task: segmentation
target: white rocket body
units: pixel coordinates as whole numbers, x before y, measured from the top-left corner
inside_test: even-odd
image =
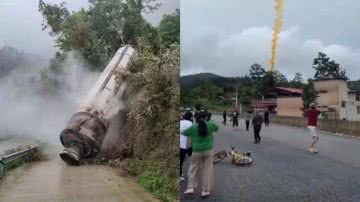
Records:
[[[72,116],[65,129],[61,132],[60,137],[61,142],[65,148],[63,152],[60,153],[60,157],[68,164],[77,165],[80,163],[81,158],[88,158],[96,156],[100,149],[100,147],[105,136],[110,123],[110,120],[116,109],[113,108],[119,107],[121,98],[124,96],[127,85],[126,78],[127,70],[130,64],[133,63],[135,56],[135,51],[131,46],[127,45],[119,49],[101,74],[88,95],[85,104],[79,108],[78,112]]]

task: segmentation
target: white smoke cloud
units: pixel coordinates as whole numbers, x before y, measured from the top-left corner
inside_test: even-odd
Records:
[[[66,124],[70,117],[75,111],[85,97],[88,91],[98,76],[98,73],[88,72],[85,63],[80,62],[79,57],[74,51],[67,55],[64,65],[65,75],[55,75],[55,78],[59,84],[59,90],[50,92],[48,87],[52,84],[46,84],[40,79],[39,68],[29,69],[25,65],[18,68],[9,75],[5,76],[0,82],[0,136],[14,135],[30,137],[34,137],[40,140],[52,143],[59,144],[59,134]]]
[[[250,67],[253,63],[260,63],[263,67],[268,68],[269,64],[272,31],[271,27],[263,26],[265,27],[251,27],[234,34],[226,34],[214,29],[208,29],[205,33],[200,29],[192,34],[188,35],[182,37],[182,65],[181,74],[183,75],[201,72],[212,72],[220,75],[229,76],[239,76],[247,74]],[[339,44],[326,44],[319,39],[305,39],[301,36],[299,27],[294,26],[288,29],[283,30],[280,35],[277,58],[275,67],[290,78],[297,72],[301,73],[306,77],[313,77],[314,73],[312,66],[313,60],[319,51],[326,53],[329,57],[339,63],[346,69],[348,76],[352,79],[359,79],[360,75],[358,67],[360,64],[360,50],[356,50],[350,47]]]

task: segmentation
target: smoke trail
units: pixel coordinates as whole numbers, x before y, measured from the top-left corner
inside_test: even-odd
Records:
[[[268,70],[272,71],[274,70],[274,66],[276,61],[276,51],[278,43],[279,35],[281,30],[282,24],[283,10],[284,4],[284,0],[275,0],[275,8],[276,14],[274,28],[272,41],[272,45],[271,49],[272,53],[270,61],[270,69]]]

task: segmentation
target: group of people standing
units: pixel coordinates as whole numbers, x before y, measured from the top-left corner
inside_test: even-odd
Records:
[[[183,164],[186,156],[190,157],[190,164],[188,172],[188,182],[186,191],[183,193],[186,195],[193,194],[196,188],[201,184],[202,187],[201,196],[206,197],[210,195],[210,192],[213,188],[213,163],[214,133],[218,131],[218,127],[215,123],[211,121],[211,114],[207,110],[203,111],[197,111],[194,113],[187,111],[182,114],[180,122],[180,173],[181,181],[184,180]],[[256,112],[254,117],[252,111],[247,111],[245,117],[246,130],[249,131],[250,123],[253,127],[255,144],[261,143],[260,132],[263,122],[267,128],[270,122],[269,111],[265,111],[264,113]],[[313,103],[309,109],[305,111],[305,114],[308,118],[308,128],[314,139],[308,149],[312,153],[317,153],[315,146],[319,139],[316,130],[318,117],[321,113]],[[235,111],[230,114],[231,120],[233,123],[233,127],[238,127],[238,121],[239,113]],[[223,124],[226,125],[227,114],[226,109],[223,114]]]
[[[202,186],[201,196],[204,197],[209,196],[213,185],[213,134],[218,130],[218,126],[213,122],[211,120],[211,113],[204,111],[198,111],[193,114],[189,111],[184,113],[180,122],[180,176],[182,181],[184,179],[183,174],[183,164],[186,156],[190,156],[190,165],[188,173],[188,182],[187,189],[183,194],[193,194],[198,185],[201,184]],[[195,123],[191,122],[193,116],[195,119]]]
[[[268,127],[270,122],[270,114],[268,110],[265,110],[262,116],[261,112],[256,112],[254,116],[252,111],[247,111],[245,115],[245,120],[246,130],[249,131],[250,126],[250,122],[253,127],[254,133],[254,142],[255,144],[260,143],[261,139],[260,133],[263,122],[267,128]],[[228,114],[226,110],[224,110],[223,115],[223,125],[226,125],[227,120],[227,116],[229,116],[232,123],[233,130],[236,131],[239,126],[239,116],[240,114],[235,110],[229,114]]]

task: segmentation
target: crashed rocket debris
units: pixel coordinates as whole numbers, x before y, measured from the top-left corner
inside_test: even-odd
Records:
[[[75,113],[70,119],[64,130],[60,134],[60,138],[61,144],[66,148],[59,154],[62,160],[71,165],[80,165],[81,159],[95,157],[100,150],[101,145],[109,127],[113,112],[116,103],[123,99],[125,95],[125,91],[127,87],[126,76],[128,66],[133,63],[136,54],[134,49],[131,46],[127,45],[118,50],[115,55],[99,77],[93,88],[90,91],[86,100],[85,105],[79,107],[78,112]]]

